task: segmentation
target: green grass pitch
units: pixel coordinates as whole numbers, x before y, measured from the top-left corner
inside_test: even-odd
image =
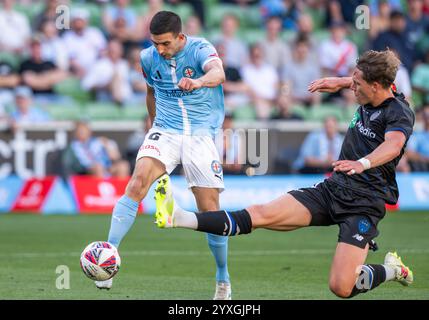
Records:
[[[49,216],[5,214],[0,216],[0,251],[3,259],[0,271],[0,299],[200,299],[211,299],[214,292],[214,261],[209,251],[204,234],[188,230],[160,230],[155,227],[152,216],[139,216],[130,232],[123,241],[120,248],[122,263],[121,269],[114,279],[114,287],[109,291],[99,291],[80,269],[79,258],[81,251],[89,242],[106,239],[110,223],[110,216]],[[328,289],[328,278],[331,260],[337,241],[338,226],[300,229],[289,233],[258,230],[249,235],[231,238],[229,244],[229,267],[233,288],[233,299],[337,299]],[[416,282],[410,287],[403,287],[397,283],[386,283],[375,290],[357,297],[361,299],[429,299],[429,213],[417,212],[396,212],[387,214],[379,225],[380,235],[377,240],[380,249],[377,253],[370,252],[367,262],[381,263],[387,250],[397,250],[414,272]],[[67,265],[70,270],[70,289],[56,289],[57,265]]]

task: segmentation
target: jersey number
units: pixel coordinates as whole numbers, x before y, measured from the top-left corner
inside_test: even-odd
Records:
[[[159,140],[159,139],[161,135],[161,133],[155,132],[156,133],[152,133],[149,137],[150,140],[155,140],[155,141]]]

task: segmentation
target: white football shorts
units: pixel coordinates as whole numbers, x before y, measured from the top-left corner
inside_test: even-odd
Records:
[[[165,165],[167,173],[170,174],[178,164],[182,164],[187,182],[189,188],[194,187],[218,188],[220,192],[224,190],[223,172],[221,163],[219,160],[219,155],[214,142],[210,136],[196,136],[183,135],[164,131],[158,128],[151,128],[147,134],[136,158],[138,160],[143,157],[149,157],[157,159]]]

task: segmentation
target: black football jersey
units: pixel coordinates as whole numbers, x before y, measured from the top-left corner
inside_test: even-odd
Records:
[[[340,155],[338,160],[357,160],[368,155],[380,145],[384,142],[385,134],[390,131],[400,131],[404,133],[407,142],[412,133],[415,119],[414,113],[405,100],[403,95],[394,93],[396,96],[386,99],[383,103],[376,107],[369,104],[361,106],[357,109],[350,124],[344,139]],[[356,192],[383,198],[389,204],[396,204],[399,196],[398,187],[396,182],[395,169],[403,154],[406,146],[406,142],[399,156],[383,165],[366,170],[362,174],[348,175],[342,172],[334,172],[330,180],[344,187],[352,189]]]

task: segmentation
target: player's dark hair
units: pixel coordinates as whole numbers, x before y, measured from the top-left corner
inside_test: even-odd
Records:
[[[159,35],[171,32],[176,35],[182,32],[182,22],[180,17],[176,14],[172,12],[168,11],[161,11],[156,13],[152,19],[150,25],[150,33],[154,35]]]
[[[401,62],[397,57],[394,52],[390,50],[380,51],[369,50],[364,53],[358,58],[357,63],[357,69],[361,70],[363,74],[363,78],[366,82],[371,83],[377,82],[377,83],[381,84],[383,88],[389,88],[396,78],[396,74],[401,63]]]

